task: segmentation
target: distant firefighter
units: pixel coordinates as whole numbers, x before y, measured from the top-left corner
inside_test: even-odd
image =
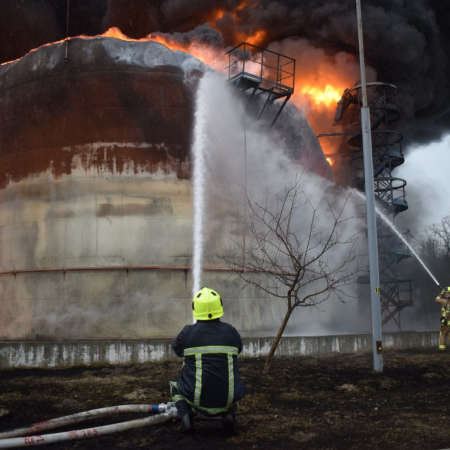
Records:
[[[444,351],[446,347],[446,340],[450,330],[450,287],[445,287],[441,292],[436,298],[435,301],[441,305],[440,331],[439,347],[439,351]]]

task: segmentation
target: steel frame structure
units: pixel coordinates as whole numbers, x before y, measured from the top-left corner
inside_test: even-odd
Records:
[[[398,90],[396,86],[384,83],[367,83],[367,94],[370,117],[375,198],[378,211],[377,220],[377,234],[379,256],[381,312],[383,326],[392,319],[401,331],[401,311],[406,307],[413,306],[411,294],[411,280],[402,277],[397,267],[402,260],[411,256],[410,252],[391,226],[386,223],[386,218],[393,224],[397,215],[409,208],[406,199],[406,180],[392,176],[392,171],[404,162],[401,146],[402,136],[399,132],[392,130],[391,126],[400,116],[396,103]],[[362,100],[361,84],[357,83],[354,87],[345,90],[336,110],[335,124],[343,125],[347,130],[349,152],[352,184],[354,188],[364,192],[364,171],[362,149],[361,110]],[[357,282],[365,284],[369,282],[368,276],[361,276]],[[409,230],[395,228],[402,234],[407,234]]]
[[[227,52],[228,58],[228,65],[226,68],[228,72],[228,82],[243,91],[251,90],[247,105],[251,103],[257,96],[265,94],[266,99],[258,115],[259,120],[269,105],[274,104],[275,101],[281,99],[283,100],[271,122],[270,127],[274,125],[284,107],[289,100],[294,91],[295,73],[295,59],[286,56],[248,43],[244,42]]]

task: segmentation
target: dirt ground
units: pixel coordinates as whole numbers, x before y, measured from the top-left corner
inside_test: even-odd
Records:
[[[138,449],[142,448],[195,450],[208,449],[264,449],[353,450],[446,449],[450,447],[450,353],[441,355],[434,349],[418,349],[406,351],[384,351],[384,372],[374,372],[372,354],[350,354],[322,357],[275,358],[269,373],[263,373],[263,359],[239,359],[240,371],[247,388],[247,394],[241,403],[237,416],[239,433],[231,437],[223,435],[220,421],[195,419],[196,433],[191,437],[178,432],[179,420],[174,420],[163,424],[80,440],[74,440],[44,445],[48,449]],[[50,370],[9,370],[0,372],[0,431],[27,426],[33,423],[93,409],[125,404],[164,403],[170,400],[168,385],[170,379],[179,372],[182,363],[166,362],[127,366],[85,367]],[[143,417],[126,415],[99,419],[46,432],[52,433],[100,426]]]

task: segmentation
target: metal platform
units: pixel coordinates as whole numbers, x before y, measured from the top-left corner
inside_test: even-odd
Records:
[[[258,120],[267,109],[268,105],[274,105],[275,101],[282,100],[270,124],[270,127],[274,125],[285,105],[290,98],[294,91],[295,73],[295,60],[284,55],[253,45],[244,42],[227,52],[228,58],[228,80],[230,84],[235,86],[236,90],[247,91],[251,91],[248,100],[249,105],[256,96],[265,95],[266,98],[258,114]]]

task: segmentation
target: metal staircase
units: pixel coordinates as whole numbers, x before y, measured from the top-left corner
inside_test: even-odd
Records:
[[[411,256],[408,249],[395,230],[402,234],[407,234],[409,230],[390,227],[386,220],[394,224],[397,215],[408,209],[405,187],[406,181],[392,175],[393,170],[404,162],[401,146],[402,134],[391,129],[392,125],[400,116],[395,100],[399,91],[395,86],[384,83],[367,83],[367,95],[370,112],[374,182],[374,189],[377,212],[377,227],[380,281],[380,294],[382,321],[383,326],[392,319],[401,331],[401,312],[404,308],[413,306],[411,295],[411,280],[402,277],[399,272],[399,264],[402,260]],[[357,83],[354,87],[345,90],[336,110],[335,124],[343,125],[347,131],[350,162],[352,186],[364,193],[365,188],[360,111],[362,103],[362,94],[361,85]],[[369,276],[363,276],[358,279],[358,283],[369,284]]]

